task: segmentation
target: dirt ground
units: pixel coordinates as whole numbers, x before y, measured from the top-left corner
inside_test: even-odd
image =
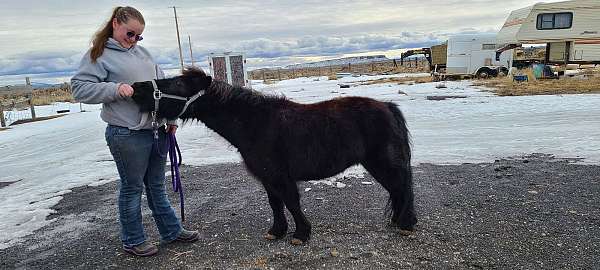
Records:
[[[264,192],[258,182],[248,175],[241,164],[227,164],[199,167],[183,167],[186,198],[186,228],[201,231],[201,238],[197,243],[162,246],[158,255],[150,258],[137,258],[123,253],[120,248],[116,210],[117,182],[97,187],[78,188],[64,198],[55,208],[56,214],[49,216],[56,221],[27,238],[24,243],[0,251],[0,269],[600,269],[597,263],[600,253],[600,166],[575,164],[576,160],[558,159],[540,153],[526,156],[499,160],[492,163],[449,165],[422,164],[414,168],[416,201],[419,220],[417,232],[410,236],[401,236],[395,228],[388,226],[383,213],[388,194],[378,185],[365,185],[360,182],[375,181],[367,174],[364,179],[348,178],[339,180],[348,186],[340,188],[323,184],[301,183],[302,201],[307,216],[313,225],[312,239],[304,246],[291,246],[291,234],[282,240],[266,241],[262,236],[270,226],[271,211]],[[158,242],[158,235],[148,208],[144,206],[144,221],[149,240]],[[176,194],[172,194],[172,203],[178,209]]]

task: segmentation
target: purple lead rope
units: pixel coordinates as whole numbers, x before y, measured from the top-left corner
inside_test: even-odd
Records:
[[[180,204],[180,213],[182,222],[185,221],[184,213],[184,199],[183,190],[180,177],[179,167],[181,164],[182,159],[181,156],[181,152],[176,139],[175,134],[171,133],[168,133],[168,154],[170,159],[171,167],[171,174],[173,190],[176,192],[179,192]]]

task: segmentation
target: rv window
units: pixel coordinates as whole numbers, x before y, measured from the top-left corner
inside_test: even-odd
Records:
[[[542,29],[552,29],[554,25],[554,14],[542,14],[542,21],[541,25]]]
[[[555,17],[555,22],[554,27],[557,28],[570,28],[572,23],[572,14],[570,13],[564,13],[560,14],[556,14]]]
[[[573,14],[569,12],[564,12],[562,13],[551,13],[539,14],[537,18],[537,29],[540,30],[563,29],[571,28],[573,18]]]

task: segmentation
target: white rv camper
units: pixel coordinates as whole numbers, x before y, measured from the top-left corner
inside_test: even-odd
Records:
[[[457,35],[449,37],[447,44],[447,58],[445,72],[434,70],[433,74],[437,77],[475,76],[482,77],[495,76],[501,73],[506,74],[512,63],[512,53],[508,53],[503,54],[499,61],[495,59],[497,43],[495,34],[472,34],[468,35]]]
[[[591,63],[600,63],[600,0],[574,0],[569,1],[550,3],[540,3],[513,11],[509,16],[498,34],[498,42],[500,46],[496,52],[499,57],[505,50],[518,47],[524,44],[546,44],[546,62],[563,64],[574,63],[584,64]]]

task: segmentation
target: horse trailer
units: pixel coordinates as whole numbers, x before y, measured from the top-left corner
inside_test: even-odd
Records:
[[[498,34],[498,41],[500,45],[496,55],[501,56],[505,50],[520,47],[524,44],[546,44],[545,62],[549,64],[600,64],[600,0],[575,0],[551,3],[540,3],[512,11]]]
[[[208,59],[211,75],[213,79],[229,83],[234,86],[251,87],[250,81],[247,74],[247,68],[245,55],[243,53],[228,52],[220,54],[210,53]]]
[[[513,58],[512,54],[504,54],[502,58],[496,61],[495,56],[497,44],[495,34],[466,34],[462,35],[449,36],[447,43],[445,68],[441,65],[435,65],[432,74],[438,79],[443,79],[449,77],[474,77],[472,76],[483,77],[496,76],[500,74],[506,74],[511,66]]]

